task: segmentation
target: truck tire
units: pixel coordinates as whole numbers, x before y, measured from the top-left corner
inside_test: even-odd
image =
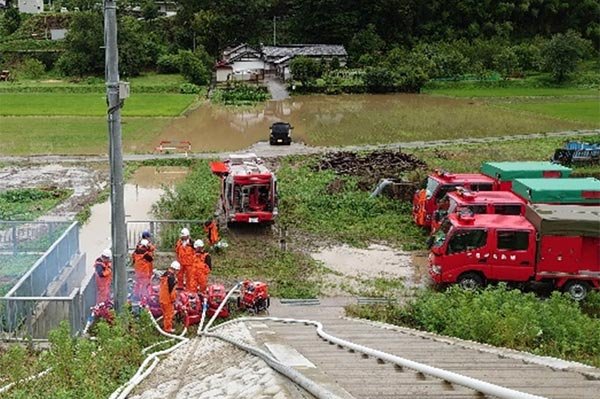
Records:
[[[463,274],[459,276],[456,283],[464,289],[471,290],[475,290],[483,287],[484,281],[481,275],[472,272],[468,272]]]
[[[580,281],[574,280],[575,281],[570,281],[566,283],[563,287],[563,292],[568,293],[571,297],[573,299],[577,301],[585,300],[590,289],[590,287],[588,283],[584,281]]]

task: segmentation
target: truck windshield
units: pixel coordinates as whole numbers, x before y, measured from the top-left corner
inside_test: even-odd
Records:
[[[426,190],[426,195],[427,199],[431,198],[433,194],[439,185],[440,183],[436,180],[430,177],[427,179]]]
[[[440,247],[444,242],[449,232],[451,231],[452,225],[449,219],[446,218],[442,223],[440,227],[436,232],[434,236],[434,238],[432,246],[435,247]]]

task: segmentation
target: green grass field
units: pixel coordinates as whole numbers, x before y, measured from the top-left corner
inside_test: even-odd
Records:
[[[537,102],[515,102],[508,104],[504,104],[505,107],[526,111],[533,113],[546,115],[565,120],[590,123],[596,128],[600,128],[600,102],[597,98],[592,100],[568,101],[563,101],[549,102],[545,101]]]
[[[598,89],[566,87],[565,88],[543,87],[474,87],[440,88],[424,89],[423,92],[428,94],[449,96],[456,97],[467,97],[471,98],[486,97],[526,97],[549,96],[553,97],[570,96],[598,96],[599,92]]]
[[[108,128],[105,118],[95,117],[51,117],[25,116],[23,117],[8,117],[0,118],[0,140],[2,144],[0,154],[20,155],[33,154],[108,154]],[[169,118],[129,118],[125,117],[122,124],[123,138],[123,146],[126,152],[139,152],[146,151],[149,143],[153,146],[158,145],[157,139],[162,128],[169,122]]]
[[[106,102],[104,94],[32,93],[2,93],[0,97],[0,116],[102,116],[106,114]],[[135,94],[126,100],[122,113],[123,116],[142,116],[146,117],[169,116],[176,116],[182,113],[195,99],[196,95],[168,94]]]

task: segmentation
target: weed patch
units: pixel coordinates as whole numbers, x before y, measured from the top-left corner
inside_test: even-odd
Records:
[[[253,105],[257,103],[263,102],[270,98],[265,86],[254,86],[246,84],[235,84],[230,86],[215,89],[212,96],[212,101],[218,104],[231,105]]]
[[[411,222],[411,204],[381,196],[371,199],[369,192],[360,190],[356,179],[351,176],[338,176],[332,171],[315,172],[311,170],[316,159],[308,158],[304,161],[297,162],[292,158],[284,160],[278,174],[280,201],[280,216],[279,223],[287,227],[323,236],[356,246],[363,246],[372,241],[384,241],[402,246],[406,250],[419,249],[424,248],[425,234]],[[338,183],[336,192],[331,192],[331,183],[337,179],[342,180],[343,184]]]
[[[156,333],[146,312],[137,317],[132,316],[130,312],[122,312],[112,327],[101,321],[96,325],[94,333],[96,341],[71,337],[68,323],[63,322],[60,327],[50,333],[50,350],[39,353],[30,353],[20,347],[14,347],[0,356],[0,379],[3,385],[13,382],[52,366],[52,371],[42,378],[18,385],[3,395],[7,398],[55,398],[74,399],[84,398],[95,399],[106,398],[120,385],[127,381],[136,371],[144,357],[141,352],[142,348],[160,340],[160,336]]]
[[[72,194],[72,190],[66,190],[54,188],[26,188],[22,189],[12,189],[0,193],[0,220],[33,220],[42,215]]]
[[[346,310],[349,315],[412,327],[441,334],[545,355],[583,362],[596,367],[600,366],[600,319],[597,318],[599,301],[597,295],[591,296],[591,300],[581,305],[562,294],[555,292],[547,300],[541,300],[530,293],[526,294],[516,290],[509,290],[502,284],[497,287],[491,287],[479,292],[468,291],[457,287],[451,287],[445,292],[424,291],[413,301],[404,306],[393,305],[349,306]]]

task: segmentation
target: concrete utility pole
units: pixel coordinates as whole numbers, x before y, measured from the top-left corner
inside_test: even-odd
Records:
[[[115,303],[117,311],[123,310],[127,299],[127,285],[126,264],[127,252],[124,202],[122,140],[120,116],[121,101],[124,96],[120,95],[119,82],[117,37],[116,0],[104,0],[104,22],[105,44],[105,69],[107,92],[108,114],[109,152],[111,191],[111,228],[113,263],[113,284],[115,296]]]
[[[274,16],[273,19],[273,46],[276,46],[276,16]]]

